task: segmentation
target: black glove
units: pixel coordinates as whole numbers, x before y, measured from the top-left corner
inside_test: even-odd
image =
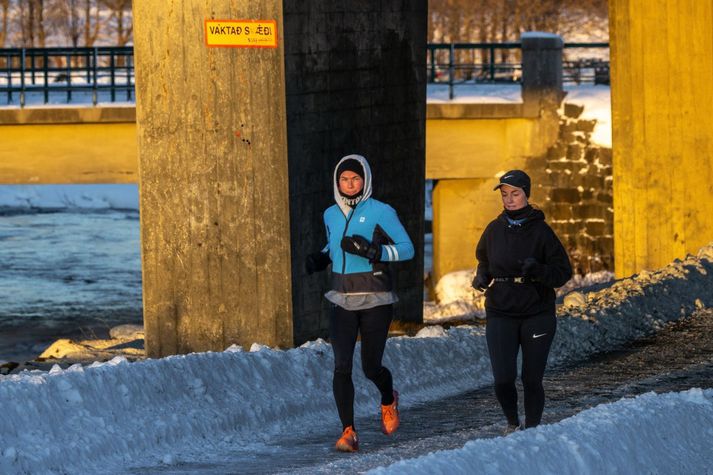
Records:
[[[477,273],[474,278],[472,282],[472,287],[477,290],[484,292],[488,287],[492,279],[491,277],[486,275],[482,273]]]
[[[522,271],[523,275],[528,277],[535,278],[540,278],[544,277],[545,273],[545,266],[537,261],[535,258],[529,257],[524,260],[522,266]]]
[[[332,262],[328,254],[321,252],[315,252],[307,256],[305,263],[305,268],[306,272],[310,275],[316,272],[322,271],[326,269],[328,265]]]
[[[346,252],[366,258],[373,263],[380,255],[380,246],[370,243],[365,237],[358,235],[346,236],[341,240],[341,248]]]

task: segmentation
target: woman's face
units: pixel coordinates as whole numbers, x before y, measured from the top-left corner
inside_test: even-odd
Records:
[[[364,183],[363,179],[356,173],[351,171],[346,171],[342,172],[339,178],[339,189],[341,193],[347,196],[353,196],[359,193],[363,189]]]
[[[527,206],[528,202],[526,195],[522,189],[508,185],[502,185],[500,188],[501,196],[503,203],[505,209],[513,211],[518,210]]]

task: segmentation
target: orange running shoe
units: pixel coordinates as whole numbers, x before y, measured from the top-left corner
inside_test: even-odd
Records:
[[[355,431],[352,426],[347,426],[349,427],[345,428],[342,435],[336,444],[336,450],[343,452],[355,452],[359,450],[357,433]]]
[[[399,426],[398,400],[399,394],[395,389],[393,392],[394,401],[389,405],[381,405],[382,419],[382,432],[387,435],[390,435],[396,431]]]

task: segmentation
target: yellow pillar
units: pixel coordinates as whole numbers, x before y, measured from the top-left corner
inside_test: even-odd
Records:
[[[138,150],[139,160],[144,317],[147,353],[151,356],[224,349],[232,343],[248,345],[254,342],[287,347],[292,345],[291,279],[284,66],[282,35],[282,2],[277,0],[227,2],[219,0],[144,0],[134,3]],[[204,22],[211,19],[274,20],[278,35],[273,47],[209,47]],[[225,32],[236,31],[235,24],[226,23]]]
[[[713,82],[713,0],[610,0],[610,18],[612,85],[615,263],[617,277],[627,276],[645,269],[656,268],[692,252],[713,239],[713,215],[710,208],[713,201]]]

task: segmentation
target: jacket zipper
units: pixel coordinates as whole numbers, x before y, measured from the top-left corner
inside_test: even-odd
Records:
[[[354,215],[356,211],[356,207],[351,210],[351,211],[348,217],[345,217],[346,221],[345,228],[342,237],[343,240],[347,232],[349,223],[351,219]],[[346,262],[346,253],[347,252],[342,249],[342,259],[343,263],[342,268],[342,274],[345,274]],[[340,248],[341,246],[341,240],[340,242]]]

